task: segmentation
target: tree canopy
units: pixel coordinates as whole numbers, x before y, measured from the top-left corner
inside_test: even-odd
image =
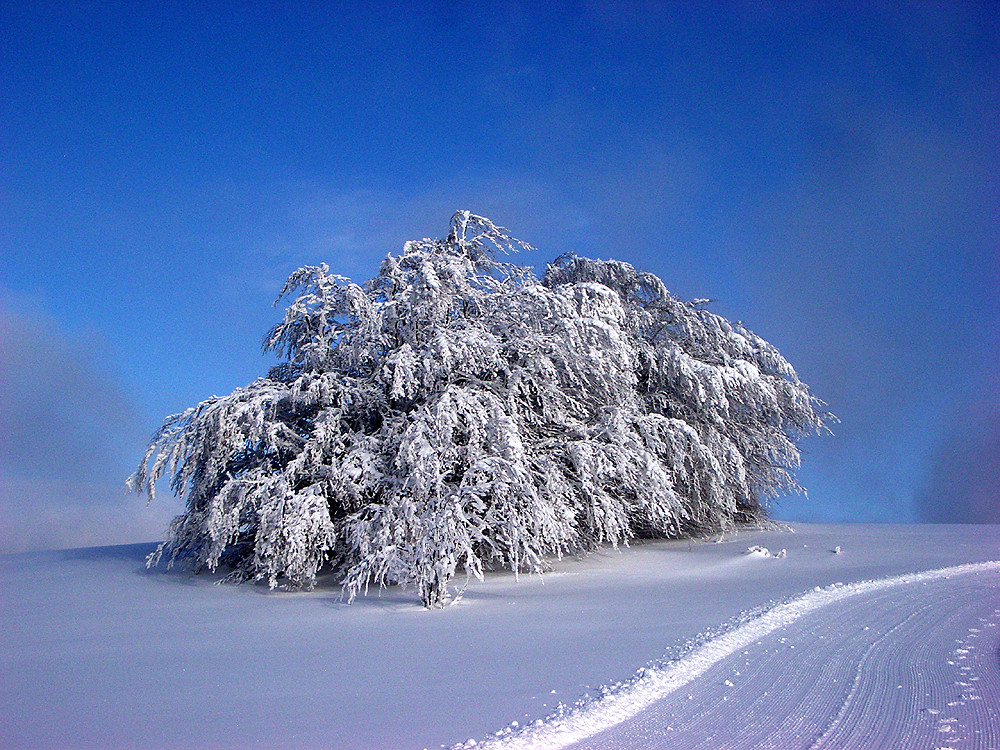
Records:
[[[187,557],[198,567],[229,566],[233,577],[310,587],[324,567],[338,572],[349,599],[371,586],[413,585],[427,607],[448,601],[450,581],[461,571],[480,578],[487,569],[540,572],[551,557],[644,537],[676,537],[709,533],[765,519],[769,498],[799,489],[791,473],[799,464],[798,438],[823,430],[831,417],[774,347],[741,325],[707,311],[703,301],[683,302],[670,294],[660,279],[622,262],[593,260],[566,253],[548,265],[543,278],[503,258],[525,244],[484,218],[462,210],[453,216],[447,238],[412,241],[382,262],[378,275],[362,287],[320,265],[300,268],[291,275],[277,299],[294,298],[262,344],[283,360],[265,376],[223,397],[214,397],[165,420],[128,483],[153,498],[156,481],[165,476],[186,505],[150,562]]]

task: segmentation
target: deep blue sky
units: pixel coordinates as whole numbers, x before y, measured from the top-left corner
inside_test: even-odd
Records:
[[[166,496],[148,510],[119,487],[162,417],[264,374],[258,340],[281,313],[270,305],[285,276],[301,264],[323,262],[361,282],[407,239],[442,235],[453,210],[464,207],[490,217],[539,249],[523,260],[539,265],[565,251],[622,259],[658,274],[679,297],[712,297],[718,313],[741,321],[778,346],[842,421],[833,437],[809,440],[800,477],[811,493],[781,500],[778,517],[805,520],[999,520],[1000,385],[1000,4],[644,3],[364,4],[18,3],[0,8],[0,538],[3,548],[154,537],[178,505]]]

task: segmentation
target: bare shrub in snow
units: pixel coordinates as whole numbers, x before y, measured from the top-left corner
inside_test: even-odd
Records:
[[[823,429],[828,416],[778,351],[746,328],[672,296],[657,277],[624,263],[563,255],[549,265],[541,281],[529,269],[499,259],[523,244],[487,219],[462,211],[454,215],[447,238],[406,242],[401,254],[385,258],[376,277],[361,287],[319,265],[293,272],[278,298],[297,294],[263,345],[286,360],[254,383],[165,419],[129,484],[153,497],[155,482],[165,475],[187,504],[155,556],[190,557],[198,567],[230,566],[238,577],[309,587],[324,566],[339,571],[349,599],[372,585],[404,584],[416,587],[425,606],[447,601],[449,581],[460,571],[479,577],[488,569],[540,572],[547,557],[641,537],[674,537],[714,532],[764,518],[767,497],[798,488],[790,472],[800,461],[795,439]]]

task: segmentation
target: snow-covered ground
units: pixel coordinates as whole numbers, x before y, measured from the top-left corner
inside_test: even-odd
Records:
[[[308,593],[271,592],[256,586],[214,586],[212,578],[143,569],[148,545],[0,556],[0,744],[4,747],[228,747],[437,748],[473,739],[502,747],[635,747],[998,747],[1000,719],[1000,571],[991,564],[911,577],[912,573],[1000,560],[1000,529],[996,526],[863,526],[794,524],[794,531],[745,531],[720,542],[656,542],[560,562],[542,579],[494,575],[469,585],[458,605],[437,611],[422,610],[412,593],[391,589],[344,605],[330,580]],[[580,701],[586,705],[536,727],[533,723]],[[602,702],[600,687],[627,683]],[[871,585],[826,587],[901,576]]]
[[[646,670],[628,685],[575,710],[528,727],[516,734],[495,736],[485,747],[543,750],[568,747],[596,750],[637,750],[641,748],[806,748],[937,747],[945,742],[980,748],[1000,746],[1000,681],[996,680],[996,644],[1000,613],[995,593],[1000,583],[1000,562],[988,562],[815,589],[704,643],[681,658]]]

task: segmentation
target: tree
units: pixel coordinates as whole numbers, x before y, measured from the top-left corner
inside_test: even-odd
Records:
[[[310,587],[324,566],[339,572],[349,600],[371,585],[414,585],[426,607],[446,603],[449,583],[460,570],[480,578],[489,568],[537,573],[550,557],[645,537],[676,537],[709,533],[765,519],[768,498],[798,488],[790,472],[800,463],[796,439],[823,430],[830,417],[775,348],[751,332],[704,309],[704,301],[684,302],[672,296],[657,277],[621,262],[560,255],[539,281],[530,269],[500,259],[524,244],[485,218],[460,210],[445,239],[412,241],[382,262],[378,275],[362,288],[322,266],[301,268],[291,275],[276,301],[298,294],[262,344],[284,360],[263,378],[166,419],[128,483],[153,498],[156,481],[165,475],[187,506],[150,562],[188,556],[197,567],[229,566],[237,578]]]

